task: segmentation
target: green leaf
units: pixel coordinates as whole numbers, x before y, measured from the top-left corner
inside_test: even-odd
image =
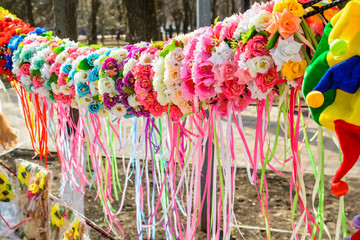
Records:
[[[103,45],[101,44],[92,44],[88,46],[95,49],[99,49],[103,47]]]
[[[219,16],[214,20],[214,25],[218,22]]]
[[[31,170],[31,166],[32,168],[31,164],[28,164],[25,169],[27,171],[25,172],[30,172]]]
[[[261,35],[265,37],[266,38],[268,38],[268,33],[266,31],[262,30],[261,31],[257,33],[257,35]]]
[[[65,206],[61,206],[60,209],[60,215],[63,215],[66,209]]]
[[[122,88],[125,93],[129,95],[131,95],[135,93],[133,88],[125,86]]]
[[[241,44],[244,44],[250,39],[254,37],[257,33],[256,28],[255,30],[255,26],[253,26],[243,37],[241,42],[243,43]]]
[[[41,33],[40,36],[52,36],[53,31],[52,33],[52,31],[48,31],[48,32]]]
[[[81,47],[86,47],[87,45],[83,43],[82,43],[77,44]]]
[[[73,217],[73,213],[70,209],[68,212],[68,218],[71,219]]]
[[[79,65],[78,65],[76,70],[78,71],[81,70],[88,70],[92,69],[92,66],[89,65],[87,59],[88,58],[85,58],[81,61],[80,61]]]
[[[52,83],[53,81],[56,85],[57,84],[58,76],[57,77],[55,73],[52,73],[50,77],[50,82]]]
[[[273,48],[276,44],[280,36],[280,32],[279,34],[278,30],[268,42],[266,48],[266,50],[269,50]]]
[[[12,186],[9,184],[6,185],[7,189],[7,190],[11,191],[12,190]]]
[[[163,51],[160,55],[162,57],[166,57],[166,55],[178,47],[182,47],[183,49],[183,45],[182,41],[178,41],[174,39],[173,40],[173,41],[165,47]]]
[[[72,211],[70,215],[69,213],[69,221],[72,222],[73,222],[75,217],[74,216],[72,213]]]
[[[53,53],[58,54],[62,52],[63,50],[64,52],[65,47],[63,47],[57,46],[59,47],[54,47],[52,50]]]

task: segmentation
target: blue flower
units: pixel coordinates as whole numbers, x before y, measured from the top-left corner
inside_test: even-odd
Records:
[[[19,44],[23,41],[24,37],[25,36],[15,36],[11,38],[8,44],[8,48],[12,50],[12,52],[16,50]]]
[[[89,107],[87,108],[89,108],[89,112],[92,113],[96,113],[100,110],[101,106],[98,102],[92,101],[94,102],[90,103]]]
[[[63,64],[62,66],[62,70],[65,74],[69,74],[72,69],[72,65],[68,63],[67,64]]]
[[[76,73],[77,72],[76,69],[71,69],[69,73],[68,74],[68,78],[74,80],[74,76]]]
[[[93,82],[99,80],[99,70],[96,68],[94,68],[90,73],[89,78],[88,78],[90,82]]]
[[[46,32],[48,31],[44,28],[37,27],[35,30],[35,32],[37,35],[41,35],[41,34]]]
[[[95,53],[92,53],[87,56],[87,61],[90,66],[94,66],[94,61],[99,58],[99,54]]]
[[[82,97],[88,94],[90,90],[89,86],[87,84],[83,83],[79,83],[78,85],[77,83],[77,89],[76,87],[77,93],[77,95],[80,97]]]

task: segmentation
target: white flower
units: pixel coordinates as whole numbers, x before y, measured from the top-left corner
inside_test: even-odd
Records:
[[[298,86],[298,82],[297,81],[293,79],[294,80],[288,81],[286,81],[287,85],[288,85],[293,88],[296,88]]]
[[[128,97],[128,102],[130,106],[134,108],[135,107],[140,105],[140,103],[138,97],[137,98],[136,94],[134,94]]]
[[[80,106],[85,108],[86,110],[90,104],[93,100],[92,96],[89,94],[88,94],[84,96],[79,98],[79,102]]]
[[[272,23],[273,20],[272,15],[271,13],[265,10],[261,10],[251,18],[249,22],[249,27],[255,26],[256,31],[266,30],[268,26]]]
[[[38,93],[40,97],[45,97],[49,96],[49,93],[46,87],[43,86],[43,87],[36,88],[32,87],[31,88],[34,93]]]
[[[83,83],[85,83],[88,79],[90,72],[89,70],[86,71],[82,70],[77,72],[76,72],[74,76],[74,80],[76,84]]]
[[[44,79],[50,79],[50,66],[48,64],[44,64],[40,70],[40,72],[42,75]]]
[[[121,117],[125,115],[126,113],[126,109],[124,105],[120,103],[118,103],[113,107],[111,109],[111,113],[115,115],[117,117]]]
[[[62,51],[60,54],[59,53],[55,59],[55,61],[60,63],[63,64],[66,60],[69,55],[68,51],[66,50]]]
[[[284,63],[291,61],[296,62],[301,62],[302,60],[300,54],[300,50],[302,46],[302,44],[295,41],[296,40],[292,37],[287,38],[289,39],[284,40],[280,39],[276,47],[270,50],[270,53],[274,61],[277,66],[277,71],[280,71]]]
[[[128,60],[124,66],[124,68],[123,75],[126,76],[132,69],[136,64],[137,62],[137,60],[136,60],[132,58]]]
[[[266,73],[271,66],[272,64],[272,60],[270,56],[262,55],[264,56],[253,57],[255,58],[249,59],[246,62],[248,66],[250,74],[252,77],[256,77],[257,73]]]
[[[152,63],[152,61],[154,57],[152,54],[148,53],[145,53],[141,54],[141,55],[139,59],[139,63],[140,61],[141,65],[151,65]]]
[[[53,82],[51,84],[51,88],[54,94],[58,95],[60,92],[59,86]]]
[[[107,92],[108,93],[115,91],[114,82],[114,80],[108,77],[104,78],[102,78],[98,81],[98,85],[99,93],[102,95]]]
[[[119,61],[122,62],[126,59],[128,52],[126,49],[118,49],[111,51],[109,55],[110,57],[114,58]]]
[[[250,89],[251,94],[251,98],[256,99],[263,100],[261,99],[266,99],[268,94],[273,90],[271,89],[269,89],[264,93],[258,88],[254,80],[253,82],[251,82],[248,86],[249,91]]]
[[[106,108],[102,107],[98,112],[97,115],[98,113],[99,117],[104,118],[109,116],[110,110]]]
[[[90,91],[92,96],[96,96],[99,95],[98,82],[99,81],[94,81],[96,82],[90,82],[89,87],[90,87]]]
[[[231,60],[234,55],[234,53],[230,47],[223,41],[218,45],[220,46],[215,47],[215,52],[213,52],[211,57],[208,60],[214,64],[215,65],[221,65],[224,61],[225,60]]]
[[[20,78],[20,83],[23,85],[30,85],[32,82],[30,78],[30,76],[26,75],[21,75]]]
[[[79,109],[79,105],[77,101],[75,99],[71,99],[71,104],[70,105],[72,108]]]
[[[134,44],[137,48],[141,48],[149,46],[148,45],[148,43],[143,41],[142,42]]]
[[[70,87],[68,85],[64,85],[59,87],[59,91],[65,95],[70,95]]]

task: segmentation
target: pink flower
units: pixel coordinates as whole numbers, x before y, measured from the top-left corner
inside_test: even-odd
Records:
[[[279,79],[279,75],[275,68],[270,68],[267,73],[263,74],[259,74],[259,72],[256,77],[256,84],[261,91],[265,93],[267,90],[273,88]]]
[[[250,74],[248,68],[247,70],[240,68],[239,68],[237,72],[237,76],[239,80],[238,80],[240,84],[249,84],[252,80],[253,82],[253,79],[251,75]]]
[[[235,76],[238,70],[238,67],[236,63],[226,60],[218,67],[214,68],[213,72],[214,70],[215,79],[221,83],[228,80],[228,81],[234,79]]]
[[[55,53],[51,53],[46,59],[45,62],[49,64],[53,64],[55,61],[55,59],[57,55]]]
[[[53,73],[58,76],[60,71],[61,64],[59,62],[55,62],[55,63],[51,65],[50,70],[50,75]]]
[[[231,40],[232,38],[234,33],[238,26],[238,22],[233,22],[229,24],[227,24],[221,29],[220,34],[219,40],[221,41],[226,40],[224,39]]]
[[[278,96],[277,92],[273,90],[268,94],[268,98],[271,102],[276,96]]]
[[[214,97],[216,94],[215,88],[214,86],[215,82],[214,78],[208,78],[201,81],[198,82],[200,83],[195,84],[195,93],[199,98],[202,101],[208,98]]]
[[[238,97],[242,94],[245,89],[245,84],[240,84],[237,79],[235,80],[225,81],[222,87],[221,86],[222,92],[229,100],[232,100]]]
[[[221,117],[227,117],[228,115],[229,100],[228,99],[220,98],[222,99],[218,99],[214,106],[214,112],[215,114],[220,116]]]
[[[136,79],[136,77],[140,77],[145,75],[149,75],[150,73],[150,67],[147,65],[145,65],[137,64],[133,67],[132,72],[135,77]]]
[[[143,100],[148,96],[149,92],[148,90],[147,92],[147,90],[143,88],[139,88],[135,87],[135,92],[137,96],[139,99],[139,100]]]
[[[59,86],[67,85],[67,81],[66,80],[68,76],[68,75],[63,72],[59,74],[58,78],[58,82],[57,82]]]
[[[194,70],[195,78],[198,79],[200,79],[206,77],[212,77],[214,75],[212,71],[213,65],[211,62],[207,60],[193,66],[195,67]]]
[[[183,115],[181,111],[177,106],[173,105],[171,105],[170,110],[170,117],[173,122],[178,122],[180,120]]]
[[[24,63],[19,69],[19,74],[22,75],[30,75],[30,64],[28,63]]]
[[[135,87],[142,88],[146,90],[147,91],[148,91],[152,90],[152,86],[150,81],[148,77],[147,76],[143,76],[143,77],[137,79],[135,83]]]
[[[301,20],[300,18],[295,16],[286,9],[281,13],[274,11],[273,12],[273,16],[275,21],[266,29],[272,34],[273,34],[278,30],[281,36],[285,39],[286,39],[296,32],[299,28],[299,27]]]
[[[248,106],[248,105],[255,100],[251,99],[251,95],[250,91],[246,91],[248,92],[245,92],[238,98],[234,100],[234,104],[233,106],[235,111],[237,112],[241,112],[245,110]]]
[[[33,81],[33,86],[36,88],[42,87],[45,81],[45,79],[41,77],[39,77],[36,75],[34,75],[33,78],[32,83]]]
[[[220,39],[221,30],[222,30],[224,26],[223,22],[217,22],[214,28],[214,34],[218,40],[219,39]]]
[[[69,88],[70,96],[73,98],[76,94],[75,89],[75,85],[71,85],[70,90]]]
[[[261,4],[260,8],[261,10],[265,10],[269,12],[272,12],[273,11],[274,1],[275,0],[272,0],[263,4]]]
[[[180,89],[182,93],[184,98],[188,100],[192,100],[195,93],[195,83],[194,83],[192,78],[187,78],[186,80],[185,78],[181,86],[181,89]]]
[[[254,57],[258,56],[267,55],[269,54],[269,51],[265,49],[268,41],[264,36],[260,35],[257,35],[255,36],[247,42],[248,52],[249,50]]]

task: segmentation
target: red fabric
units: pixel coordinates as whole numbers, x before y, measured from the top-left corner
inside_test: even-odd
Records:
[[[360,240],[360,231],[359,229],[356,233],[351,236],[351,240]]]
[[[359,158],[360,152],[360,127],[346,122],[342,120],[337,120],[333,123],[335,123],[335,130],[339,140],[341,149],[343,154],[343,159],[341,164],[332,180],[333,185],[332,191],[336,196],[340,195],[341,196],[347,193],[347,187],[346,183],[340,181],[355,164]],[[338,194],[334,193],[338,191]]]

